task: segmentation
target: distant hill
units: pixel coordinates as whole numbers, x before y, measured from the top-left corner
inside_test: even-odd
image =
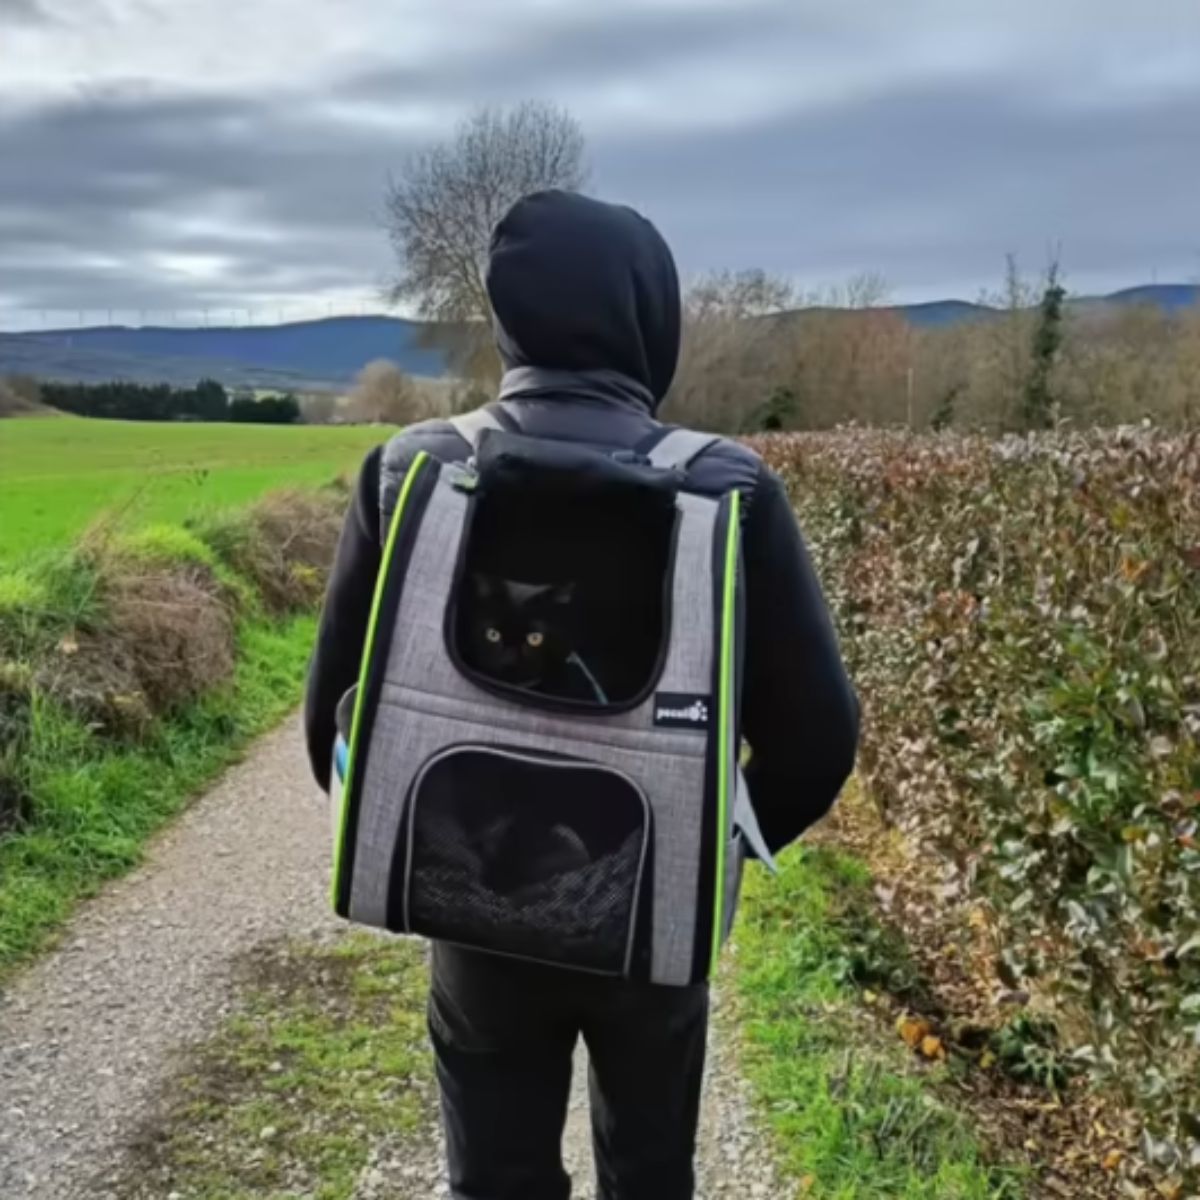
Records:
[[[108,326],[0,335],[0,374],[25,374],[67,382],[98,382],[111,379],[191,385],[206,375],[229,385],[290,390],[344,390],[364,364],[379,358],[391,359],[412,376],[441,378],[448,373],[444,354],[420,345],[424,327],[418,322],[378,315],[334,318],[273,326],[190,328]],[[1170,313],[1200,302],[1200,285],[1158,284],[1129,288],[1106,296],[1072,298],[1071,305],[1091,312],[1137,304],[1153,304]],[[934,328],[987,319],[998,311],[982,304],[951,300],[896,306],[892,309],[920,328]]]
[[[24,335],[0,334],[0,375],[25,375],[58,382],[98,383],[119,380],[149,384],[166,382],[178,386],[191,386],[203,378],[213,378],[230,387],[248,387],[286,391],[339,391],[344,387],[342,381],[206,358],[178,358],[95,350]]]
[[[418,323],[385,316],[334,318],[273,326],[192,328],[107,326],[25,333],[0,337],[0,374],[19,369],[10,359],[22,358],[22,369],[43,377],[84,382],[93,379],[118,377],[146,381],[150,379],[186,383],[206,374],[232,385],[337,389],[347,386],[366,363],[379,358],[391,359],[413,376],[439,377],[447,373],[443,353],[418,345],[423,327]]]
[[[1167,311],[1176,311],[1200,304],[1200,284],[1152,284],[1124,289],[1099,298],[1099,302],[1114,305],[1153,304]]]
[[[902,315],[912,324],[921,328],[933,328],[954,325],[995,315],[997,310],[981,304],[957,300],[945,300],[898,306],[894,306],[892,310]]]
[[[1200,304],[1200,284],[1153,284],[1129,288],[1101,296],[1072,296],[1067,306],[1093,313],[1138,305],[1151,305],[1171,313]],[[915,326],[926,328],[943,327],[997,315],[1001,310],[987,305],[956,300],[946,300],[900,306],[893,308]]]
[[[1130,288],[1102,296],[1073,296],[1068,299],[1068,307],[1094,314],[1137,305],[1151,305],[1171,313],[1200,304],[1200,284],[1156,284]],[[884,310],[899,314],[914,326],[921,328],[938,328],[992,318],[1004,310],[986,304],[950,299],[904,305],[889,306]],[[797,315],[815,311],[835,311],[806,309],[797,311]]]

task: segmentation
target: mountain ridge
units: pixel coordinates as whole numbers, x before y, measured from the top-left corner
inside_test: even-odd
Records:
[[[116,379],[189,385],[206,376],[230,386],[303,391],[344,391],[365,364],[377,358],[390,358],[411,376],[442,377],[448,373],[445,352],[429,345],[430,325],[381,313],[376,315],[330,317],[275,325],[191,327],[112,325],[0,334],[0,374],[24,374],[65,382],[99,382]],[[1200,303],[1200,284],[1150,284],[1130,287],[1102,296],[1072,297],[1068,305],[1082,312],[1100,312],[1138,304],[1151,304],[1169,313]],[[920,328],[939,328],[995,316],[1000,310],[981,303],[951,299],[886,307]]]

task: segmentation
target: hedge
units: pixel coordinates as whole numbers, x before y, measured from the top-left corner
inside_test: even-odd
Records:
[[[1144,1155],[1172,1173],[1200,1168],[1200,437],[1129,428],[1088,434],[1058,433],[1000,440],[854,430],[766,439],[759,446],[787,482],[840,624],[843,646],[865,705],[862,774],[883,815],[929,851],[948,880],[946,890],[986,903],[1000,933],[997,976],[1061,1017],[1077,1063],[1101,1083],[1115,1086],[1145,1115]]]

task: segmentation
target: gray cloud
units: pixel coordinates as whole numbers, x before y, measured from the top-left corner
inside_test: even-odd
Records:
[[[536,23],[519,23],[504,44],[491,46],[487,55],[444,56],[417,66],[375,68],[347,81],[338,98],[393,104],[399,96],[416,95],[428,99],[475,103],[514,101],[533,95],[557,96],[595,84],[642,76],[670,64],[706,56],[734,57],[749,54],[776,36],[804,34],[811,47],[817,37],[829,36],[821,23],[799,17],[773,0],[745,0],[740,6],[703,9],[682,16],[678,9],[649,8],[632,10],[616,19],[605,19],[603,6],[590,6],[582,13],[544,11]]]
[[[1015,249],[1036,270],[1050,244],[1060,244],[1070,279],[1084,289],[1200,272],[1200,235],[1193,217],[1200,176],[1193,140],[1200,125],[1200,74],[1169,54],[1168,22],[1155,42],[1126,39],[1122,58],[1109,35],[1035,32],[1001,41],[962,36],[944,46],[935,21],[943,0],[923,0],[926,25],[893,46],[897,30],[861,25],[782,0],[750,3],[604,9],[524,8],[495,39],[411,62],[377,53],[347,60],[333,83],[296,79],[199,92],[131,81],[100,85],[84,79],[31,100],[0,92],[0,326],[42,311],[258,310],[375,300],[392,266],[378,215],[386,176],[422,138],[471,105],[537,96],[563,101],[581,116],[591,137],[596,191],[640,205],[670,236],[686,273],[722,266],[761,265],[815,286],[867,268],[885,273],[901,298],[973,293],[999,275],[1004,252]],[[0,18],[30,8],[30,0],[0,0]]]
[[[1184,149],[1200,124],[1200,91],[1134,110],[1064,109],[1052,112],[981,85],[963,84],[931,90],[915,90],[817,113],[791,113],[751,129],[625,144],[609,141],[597,147],[597,164],[611,191],[658,214],[682,261],[698,269],[729,263],[763,263],[811,282],[836,280],[863,269],[882,271],[902,295],[968,294],[1001,275],[1004,253],[1015,250],[1034,272],[1044,265],[1049,249],[1060,248],[1069,277],[1081,288],[1114,286],[1152,276],[1184,278],[1200,270],[1200,232],[1193,217],[1200,188],[1200,159]],[[685,206],[672,201],[682,192],[690,198]]]
[[[64,104],[0,121],[0,160],[22,163],[22,173],[0,175],[0,290],[26,309],[199,309],[207,306],[252,307],[289,297],[299,305],[317,301],[330,289],[367,295],[383,285],[388,266],[386,242],[377,221],[387,170],[413,145],[369,131],[333,127],[329,121],[293,119],[283,106],[252,99],[172,99],[155,101],[111,98]],[[172,261],[224,259],[214,278],[172,269]]]
[[[51,21],[51,16],[39,0],[0,0],[0,25],[6,23],[30,23]]]

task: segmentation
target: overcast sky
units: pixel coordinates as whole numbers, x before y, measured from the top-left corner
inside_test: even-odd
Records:
[[[472,106],[531,98],[558,101],[579,117],[590,142],[594,192],[640,206],[672,240],[685,276],[712,268],[762,266],[812,288],[867,270],[883,273],[898,301],[975,295],[998,282],[1008,249],[1035,272],[1058,245],[1073,291],[1200,277],[1200,0],[486,0],[0,0],[0,328],[89,319],[232,311],[262,319],[378,307],[390,253],[378,219],[385,178],[414,144],[445,134]]]

